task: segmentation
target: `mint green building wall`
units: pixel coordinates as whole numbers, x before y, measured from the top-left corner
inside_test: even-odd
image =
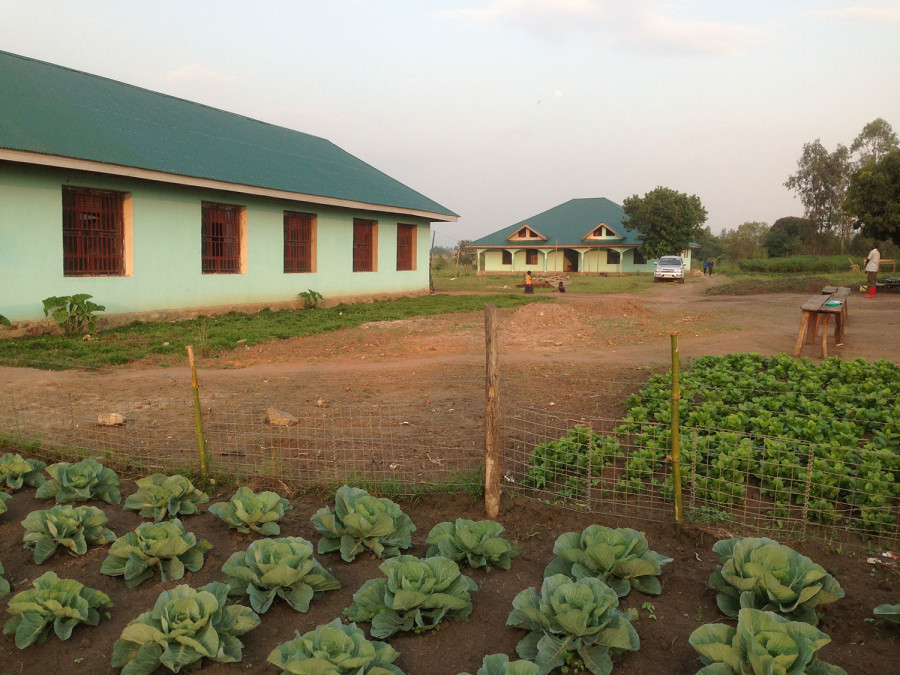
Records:
[[[42,299],[49,296],[88,293],[110,313],[131,312],[297,300],[299,292],[311,289],[330,299],[353,296],[420,292],[428,290],[428,251],[430,223],[425,219],[332,207],[64,170],[0,163],[0,313],[13,321],[43,319]],[[62,218],[62,185],[130,192],[133,217],[133,275],[121,277],[63,277]],[[201,202],[209,201],[246,206],[247,222],[247,274],[201,274]],[[306,274],[283,273],[283,212],[287,210],[317,214],[317,272]],[[378,221],[377,272],[352,272],[352,268],[353,217]],[[416,271],[396,271],[397,223],[417,224]]]
[[[502,264],[502,251],[497,249],[486,249],[480,259],[482,263],[481,272],[508,272],[523,273],[529,269],[534,273],[562,274],[564,269],[564,250],[561,246],[559,250],[549,250],[545,258],[543,251],[539,249],[537,265],[526,265],[526,253],[524,249],[517,250],[512,256],[513,264]],[[624,273],[653,272],[655,259],[643,264],[634,264],[634,249],[625,249],[621,254],[619,264],[608,264],[606,248],[586,251],[581,260],[582,266],[579,272],[592,273]]]

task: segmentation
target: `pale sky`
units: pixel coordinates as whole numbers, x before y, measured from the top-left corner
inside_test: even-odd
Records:
[[[458,223],[438,224],[436,244],[447,246],[493,232],[573,198],[606,197],[620,204],[631,194],[642,195],[660,185],[700,197],[714,233],[751,221],[773,222],[781,216],[802,215],[802,205],[782,184],[795,169],[803,144],[819,138],[828,149],[850,144],[866,123],[882,116],[900,133],[900,0],[819,1],[795,0],[281,0],[79,1],[0,0],[0,49],[155,90],[323,137],[461,215]]]

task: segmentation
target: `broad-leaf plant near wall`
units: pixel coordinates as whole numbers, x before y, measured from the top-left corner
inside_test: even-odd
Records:
[[[613,667],[612,657],[620,653],[639,649],[640,643],[638,635],[631,623],[631,616],[617,610],[619,600],[614,590],[596,578],[588,577],[575,581],[562,574],[545,578],[539,596],[534,587],[523,590],[513,600],[513,609],[506,624],[530,631],[517,645],[516,651],[521,658],[536,661],[543,674],[566,665],[577,656],[586,670],[597,675],[609,675]]]
[[[126,498],[124,509],[138,511],[141,516],[158,522],[166,518],[195,514],[199,512],[198,505],[208,502],[209,498],[205,493],[195,488],[189,479],[179,474],[170,476],[160,473],[155,473],[144,478],[136,480],[138,490]]]
[[[426,542],[430,546],[425,557],[440,555],[462,565],[474,568],[484,567],[488,571],[494,566],[509,570],[512,558],[520,553],[519,549],[513,544],[500,536],[505,529],[498,523],[490,520],[477,521],[458,519],[454,522],[442,522],[433,527]]]
[[[381,559],[399,555],[401,550],[411,548],[411,533],[417,528],[397,504],[386,498],[377,498],[362,489],[344,485],[336,491],[334,508],[326,507],[318,510],[311,518],[312,523],[322,535],[316,550],[320,554],[339,550],[344,561],[351,562],[362,551],[369,550]]]
[[[413,631],[417,633],[437,628],[444,619],[455,618],[466,620],[473,610],[470,593],[477,590],[477,584],[468,576],[461,574],[457,563],[439,556],[423,559],[407,555],[401,555],[387,560],[378,567],[386,577],[367,580],[354,595],[352,603],[346,611],[347,617],[354,622],[371,621],[371,633],[373,637],[385,639],[400,631]]]
[[[122,667],[120,675],[149,675],[162,665],[175,673],[200,668],[205,657],[219,663],[241,662],[243,645],[238,637],[257,627],[260,622],[259,617],[250,609],[240,604],[227,604],[228,586],[218,581],[196,589],[185,584],[161,593],[152,610],[140,615],[126,626],[113,648],[112,667]]]
[[[847,675],[843,669],[818,660],[816,652],[831,641],[827,635],[807,623],[790,621],[773,613],[748,608],[739,610],[737,628],[721,623],[702,625],[690,635],[689,643],[700,655],[705,667],[699,670],[697,675],[737,675],[771,673],[790,675]]]
[[[75,294],[68,296],[51,296],[43,300],[43,310],[45,316],[51,316],[57,323],[60,328],[67,337],[94,332],[97,320],[95,313],[105,311],[105,307],[90,300],[93,296],[89,294]]]
[[[276,597],[282,597],[295,611],[306,612],[312,600],[323,596],[326,591],[341,588],[341,583],[314,558],[312,544],[301,537],[287,537],[276,539],[264,539],[252,542],[246,551],[234,552],[221,568],[226,575],[231,594],[236,595],[249,594],[251,608],[259,614],[267,612]]]
[[[280,527],[277,521],[284,516],[285,512],[292,509],[288,500],[270,491],[263,491],[257,494],[250,487],[242,486],[235,493],[230,502],[219,502],[209,506],[209,511],[240,532],[248,533],[252,530],[267,536],[277,536],[280,532]]]
[[[716,599],[719,607],[729,617],[737,617],[741,609],[748,608],[773,611],[791,620],[800,621],[814,626],[819,622],[816,608],[844,597],[844,592],[836,580],[819,565],[790,548],[767,538],[748,537],[720,540],[712,548],[722,563],[709,579],[710,586],[719,592]]]
[[[318,626],[313,630],[280,645],[270,653],[267,661],[282,669],[282,675],[292,674],[355,675],[404,675],[403,671],[392,664],[400,654],[385,642],[367,640],[364,632],[353,623],[346,625],[341,623],[340,619],[335,619],[330,623]]]
[[[598,525],[590,525],[581,533],[571,532],[560,535],[554,545],[553,552],[557,557],[545,568],[544,577],[562,574],[576,580],[588,577],[598,578],[615,591],[618,597],[625,597],[632,588],[643,593],[657,595],[662,591],[658,577],[661,573],[661,566],[674,560],[650,550],[644,533],[628,528],[611,528]]]
[[[27,459],[18,454],[12,453],[5,453],[0,459],[0,481],[9,489],[15,491],[26,485],[33,487],[40,487],[46,480],[42,472],[46,468],[46,464],[38,460]]]
[[[111,504],[121,503],[121,496],[119,490],[119,479],[116,473],[93,458],[88,458],[76,463],[61,462],[50,465],[46,469],[51,478],[38,487],[35,497],[39,499],[53,498],[60,504],[89,500],[93,498],[99,499]]]
[[[114,605],[108,596],[100,591],[87,587],[73,579],[61,579],[53,572],[47,572],[32,582],[33,588],[16,594],[9,602],[8,610],[13,616],[6,623],[3,630],[5,634],[15,633],[15,644],[21,650],[32,644],[44,642],[52,629],[59,639],[66,640],[70,637],[74,628],[81,624],[92,626],[98,625],[102,611],[108,619],[108,609]]]
[[[40,565],[54,554],[59,546],[63,547],[72,555],[84,555],[90,545],[102,545],[116,540],[116,535],[106,527],[108,520],[106,515],[101,509],[91,506],[82,506],[58,505],[46,510],[39,510],[29,513],[21,523],[25,531],[23,538],[25,548],[34,551],[34,563]]]
[[[204,561],[204,554],[212,548],[212,544],[204,539],[198,542],[194,534],[185,531],[179,518],[159,523],[145,522],[114,542],[101,568],[101,573],[113,576],[123,576],[128,586],[133,587],[152,577],[158,567],[163,581],[182,579],[186,570],[195,572],[202,568]]]

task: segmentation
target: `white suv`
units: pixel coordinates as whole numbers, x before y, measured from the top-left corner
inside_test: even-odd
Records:
[[[657,261],[654,272],[654,281],[658,281],[668,279],[677,281],[683,283],[685,280],[685,268],[684,263],[681,257],[671,256],[664,256]]]

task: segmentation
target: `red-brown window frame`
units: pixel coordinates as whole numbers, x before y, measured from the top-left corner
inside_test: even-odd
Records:
[[[512,253],[508,250],[501,250],[501,264],[506,265],[512,265],[513,261]]]
[[[526,249],[526,265],[538,265],[538,249]]]
[[[377,237],[377,221],[353,218],[353,272],[369,272],[376,271]]]
[[[397,228],[397,271],[414,271],[416,267],[415,263],[417,226],[413,224],[404,224],[398,223]]]
[[[284,273],[311,273],[315,271],[316,214],[285,211],[283,223],[284,231],[284,248],[283,255]]]
[[[241,260],[242,246],[242,218],[244,207],[236,205],[202,202],[201,246],[202,274],[240,274],[242,270]]]
[[[63,276],[124,276],[126,272],[125,257],[125,228],[124,205],[128,193],[78,187],[62,186],[63,212]]]
[[[606,264],[611,265],[616,265],[620,264],[621,260],[621,254],[619,251],[612,249],[606,249]]]

